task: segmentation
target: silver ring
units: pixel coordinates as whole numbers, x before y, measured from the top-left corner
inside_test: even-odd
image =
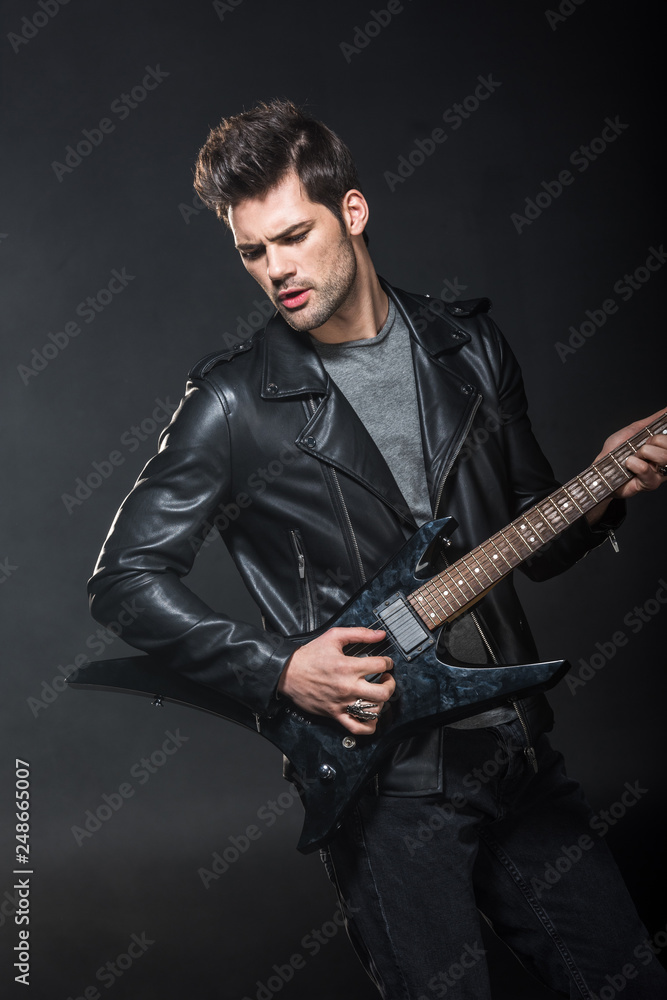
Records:
[[[658,465],[657,467],[656,465],[656,470],[661,476],[666,477],[667,477],[667,465]]]
[[[353,704],[346,706],[345,711],[353,717],[361,721],[375,721],[379,716],[379,712],[372,712],[368,709],[378,708],[378,704],[365,702],[359,697]]]

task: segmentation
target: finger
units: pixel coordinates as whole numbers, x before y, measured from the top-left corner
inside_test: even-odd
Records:
[[[344,728],[354,735],[370,735],[374,733],[377,725],[377,719],[364,721],[358,720],[343,712],[337,719]]]
[[[360,697],[365,701],[370,702],[383,703],[389,700],[396,689],[396,683],[394,679],[391,675],[385,675],[386,679],[378,683],[360,682],[355,689],[356,698]]]
[[[346,645],[359,642],[366,643],[373,643],[381,641],[386,636],[386,632],[382,630],[371,629],[363,627],[334,627],[326,633],[341,649]]]

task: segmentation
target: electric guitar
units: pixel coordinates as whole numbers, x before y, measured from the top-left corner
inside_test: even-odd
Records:
[[[334,835],[348,809],[377,770],[391,746],[417,732],[480,712],[513,698],[522,698],[555,685],[570,666],[563,660],[524,665],[467,667],[447,664],[436,657],[435,648],[440,628],[468,609],[514,569],[632,477],[624,463],[650,436],[667,433],[667,412],[447,568],[422,580],[424,552],[438,539],[445,545],[457,525],[451,517],[425,523],[396,555],[328,622],[317,631],[297,637],[305,643],[330,628],[359,626],[381,628],[388,634],[381,643],[346,646],[345,653],[357,656],[391,654],[396,690],[371,736],[355,736],[331,718],[307,714],[287,698],[271,718],[258,717],[243,705],[162,665],[159,658],[145,655],[95,662],[79,670],[68,679],[72,688],[126,692],[150,697],[157,706],[168,700],[203,710],[260,733],[288,757],[306,813],[297,848],[305,854],[327,843]]]

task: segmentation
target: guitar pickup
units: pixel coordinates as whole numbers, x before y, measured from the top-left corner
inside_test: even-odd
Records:
[[[397,593],[372,610],[384,627],[391,636],[406,660],[410,661],[425,649],[433,645],[435,641],[420,619],[406,601],[401,593]]]

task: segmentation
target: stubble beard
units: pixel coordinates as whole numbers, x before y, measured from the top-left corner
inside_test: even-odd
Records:
[[[278,310],[289,325],[298,332],[306,332],[319,328],[327,322],[348,299],[354,287],[357,275],[357,262],[351,240],[345,233],[335,251],[335,262],[326,284],[313,288],[318,301],[309,309],[310,302],[301,310],[288,310],[278,302]]]

